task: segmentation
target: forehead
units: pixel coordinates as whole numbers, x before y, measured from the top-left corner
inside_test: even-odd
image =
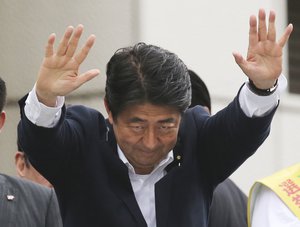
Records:
[[[169,106],[165,106],[155,105],[148,103],[144,103],[146,104],[140,104],[130,105],[125,108],[118,116],[118,120],[127,121],[127,122],[136,121],[154,122],[169,121],[175,121],[173,122],[179,121],[179,120],[181,116],[179,112],[179,111],[174,108]]]

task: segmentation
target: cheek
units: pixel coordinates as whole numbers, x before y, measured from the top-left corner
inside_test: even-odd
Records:
[[[173,138],[169,138],[164,141],[165,146],[167,146],[169,150],[173,149],[175,146],[177,141],[177,137],[171,137]]]
[[[131,146],[135,144],[140,140],[141,136],[138,136],[134,134],[129,130],[125,129],[120,129],[116,131],[115,130],[115,134],[117,141],[117,142],[121,147],[124,146]]]
[[[161,138],[161,142],[165,144],[168,144],[170,146],[175,146],[177,141],[177,133],[171,133],[170,135],[166,135],[162,137]]]

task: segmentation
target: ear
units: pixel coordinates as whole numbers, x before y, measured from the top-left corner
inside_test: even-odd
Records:
[[[113,126],[113,119],[112,112],[111,112],[107,102],[106,98],[104,98],[104,103],[106,111],[108,115],[108,119],[111,125],[112,124]]]
[[[0,130],[1,130],[5,122],[6,116],[6,114],[3,110],[0,114]]]
[[[24,155],[23,152],[17,151],[15,155],[15,162],[17,174],[21,177],[24,177],[25,176],[25,172],[26,164],[24,159]]]

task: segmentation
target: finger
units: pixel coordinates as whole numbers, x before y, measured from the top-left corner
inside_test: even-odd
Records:
[[[95,35],[91,35],[87,40],[85,44],[78,54],[75,56],[75,60],[79,63],[77,64],[81,64],[87,56],[95,41]]]
[[[270,11],[269,19],[268,32],[267,39],[274,42],[276,41],[276,36],[275,21],[275,13],[274,11]]]
[[[79,40],[83,32],[83,25],[79,24],[76,29],[75,28],[74,34],[69,43],[67,47],[66,54],[66,56],[71,57],[73,56],[77,48]]]
[[[93,69],[91,70],[90,70],[80,75],[77,79],[78,87],[90,80],[97,76],[98,74],[99,76],[100,71],[97,69]]]
[[[291,33],[292,33],[293,29],[293,25],[291,24],[289,24],[285,30],[284,34],[283,35],[278,42],[279,45],[283,48],[285,45],[289,38]]]
[[[49,57],[53,55],[53,45],[55,41],[56,36],[53,32],[52,35],[51,33],[48,39],[48,42],[45,48],[45,57]]]
[[[259,19],[258,32],[258,36],[260,41],[265,41],[267,38],[267,34],[266,19],[266,15],[264,10],[262,9],[259,10],[259,16],[258,14]]]
[[[249,44],[250,48],[251,46],[255,46],[256,45],[258,41],[257,26],[257,21],[255,16],[253,14],[250,18],[249,22],[250,26],[249,31]]]
[[[65,32],[63,37],[60,42],[57,50],[57,54],[58,56],[62,56],[65,55],[68,45],[69,41],[74,29],[72,26],[68,26]]]

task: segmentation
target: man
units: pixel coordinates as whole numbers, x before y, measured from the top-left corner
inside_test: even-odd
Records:
[[[247,227],[247,197],[237,186],[233,181],[228,178],[218,185],[214,191],[211,206],[209,212],[208,227]],[[211,113],[211,100],[209,92],[203,80],[192,70],[188,70],[190,77],[192,88],[192,96],[190,108],[195,106],[200,105],[207,110],[210,115]]]
[[[18,126],[19,141],[32,164],[53,184],[60,202],[64,226],[108,226],[112,227],[173,226],[207,226],[207,218],[213,190],[217,184],[224,180],[250,156],[254,153],[268,135],[271,120],[278,104],[278,92],[276,88],[282,84],[276,82],[282,71],[282,50],[292,30],[292,25],[288,26],[278,44],[275,39],[275,13],[271,12],[269,18],[269,28],[266,30],[265,11],[260,9],[258,30],[256,16],[250,17],[250,40],[247,61],[240,54],[234,53],[235,60],[252,82],[242,87],[238,95],[230,105],[212,117],[201,107],[187,109],[191,98],[190,80],[186,66],[175,54],[156,46],[140,43],[131,47],[119,49],[112,57],[107,65],[105,104],[108,115],[107,121],[100,112],[83,106],[64,107],[64,97],[84,83],[98,75],[99,70],[93,69],[79,75],[77,70],[88,54],[95,40],[93,35],[89,37],[81,50],[76,52],[77,46],[84,27],[80,25],[75,29],[68,27],[56,51],[54,51],[55,34],[50,35],[36,84],[29,95],[20,100],[21,120]],[[256,94],[267,95],[262,97]]]
[[[51,227],[58,227],[62,226],[61,219],[56,198],[54,191],[42,186],[23,179],[13,177],[2,174],[0,174],[0,226],[11,227],[40,227],[44,226]],[[0,130],[3,126],[6,118],[5,113],[3,110],[6,98],[6,88],[5,83],[0,77]]]

